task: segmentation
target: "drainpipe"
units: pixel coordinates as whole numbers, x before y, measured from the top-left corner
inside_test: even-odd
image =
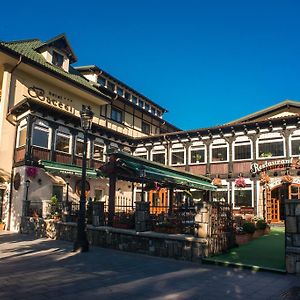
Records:
[[[9,206],[8,213],[8,219],[7,230],[10,230],[11,221],[12,203],[13,182],[13,173],[15,160],[14,159],[14,153],[13,155],[13,162],[11,170],[10,186],[10,190],[8,206]],[[13,73],[20,64],[21,64],[22,60],[22,56],[20,56],[18,61],[14,67],[12,68],[10,72],[12,78]],[[10,95],[11,83],[11,79],[10,77],[9,87],[8,90]],[[17,132],[17,128],[16,130],[15,137],[14,145],[16,145]],[[9,111],[9,107],[8,105],[8,109]],[[8,111],[7,112],[8,114]]]

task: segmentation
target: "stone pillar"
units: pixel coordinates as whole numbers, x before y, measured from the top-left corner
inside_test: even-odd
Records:
[[[148,202],[142,202],[138,201],[140,202],[136,202],[135,225],[135,229],[137,232],[148,231],[151,229],[150,226],[150,203]]]
[[[210,205],[204,202],[202,207],[195,217],[195,223],[196,227],[195,231],[195,235],[200,238],[205,238],[210,237],[210,227],[209,220],[210,220],[209,216],[210,212]]]
[[[286,220],[285,223],[285,253],[286,269],[287,273],[295,273],[300,275],[300,199],[294,200],[286,200],[285,203]]]

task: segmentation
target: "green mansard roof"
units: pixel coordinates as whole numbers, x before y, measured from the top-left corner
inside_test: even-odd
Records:
[[[44,70],[50,73],[76,85],[96,95],[104,97],[107,99],[110,99],[110,97],[102,92],[94,86],[83,76],[76,70],[71,66],[69,68],[69,72],[67,72],[61,68],[51,64],[48,62],[46,60],[41,53],[37,50],[45,45],[45,43],[37,39],[33,39],[31,40],[18,41],[8,42],[0,42],[0,51],[6,52],[6,53],[16,57],[22,56],[22,60],[27,63],[31,64]]]

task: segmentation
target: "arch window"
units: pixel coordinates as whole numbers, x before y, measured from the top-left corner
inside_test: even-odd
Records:
[[[291,156],[300,156],[300,130],[296,130],[290,137],[290,146]]]
[[[154,147],[151,152],[151,159],[152,161],[157,162],[162,164],[166,164],[166,150],[164,146],[157,146],[159,147]]]
[[[247,160],[252,159],[252,145],[251,140],[246,137],[247,138],[238,138],[234,141],[233,146],[233,159],[236,161],[243,160]]]
[[[98,139],[96,139],[93,144],[93,159],[101,161],[104,161],[104,157],[105,145],[102,140]]]
[[[65,153],[71,154],[71,144],[72,140],[71,135],[68,129],[63,127],[59,127],[56,133],[56,140],[55,147],[56,151],[59,151]]]
[[[50,132],[51,130],[47,122],[42,121],[38,121],[33,124],[32,135],[32,145],[35,146],[43,148],[50,149]]]
[[[198,144],[193,144],[189,149],[189,163],[192,164],[198,164],[205,163],[206,161],[206,148],[204,144],[202,143],[196,143]]]
[[[174,165],[184,165],[185,163],[186,157],[185,153],[185,149],[183,145],[181,144],[174,144],[171,149],[171,164]]]
[[[246,187],[244,188],[239,188],[235,187],[235,185],[233,182],[233,198],[234,208],[247,207],[253,207],[253,185],[250,179],[245,179],[246,183]]]
[[[228,161],[228,143],[223,139],[218,139],[213,142],[211,146],[211,162],[224,162]]]
[[[18,127],[17,140],[17,148],[26,145],[27,133],[27,123],[26,119],[25,119],[21,121]]]
[[[258,140],[257,145],[258,150],[257,152],[258,158],[264,159],[268,157],[281,157],[285,156],[284,139],[278,132],[278,134],[274,133],[276,134],[265,134],[261,136]]]

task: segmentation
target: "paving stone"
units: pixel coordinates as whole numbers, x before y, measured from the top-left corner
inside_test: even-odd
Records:
[[[72,243],[45,239],[35,240],[25,235],[9,234],[0,234],[0,300],[20,299],[25,300],[46,299],[50,300],[87,299],[115,300],[146,299],[176,299],[180,300],[191,299],[277,299],[283,292],[296,285],[299,280],[297,276],[263,272],[255,273],[249,270],[243,270],[176,260],[172,259],[140,255],[133,252],[127,253],[105,248],[92,247],[88,253],[72,253]],[[180,250],[188,254],[195,250],[186,244],[185,249]],[[175,255],[179,250],[175,243],[170,243]]]

